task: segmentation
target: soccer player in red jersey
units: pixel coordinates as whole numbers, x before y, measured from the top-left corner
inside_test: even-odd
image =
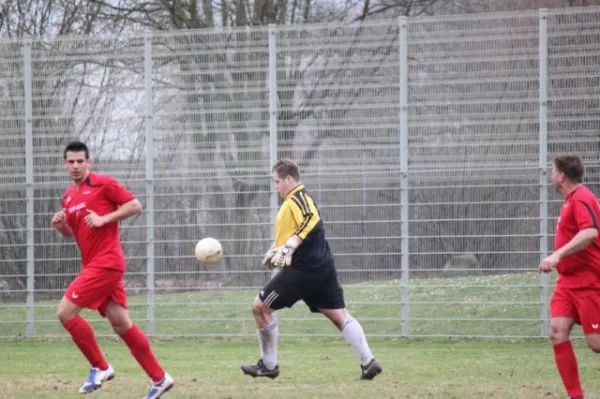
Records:
[[[80,142],[72,142],[65,147],[63,164],[74,183],[63,193],[62,204],[63,209],[53,216],[52,224],[63,236],[74,236],[81,253],[83,268],[75,279],[68,287],[58,307],[57,316],[91,366],[89,377],[78,392],[87,394],[101,387],[104,382],[114,378],[116,372],[107,362],[98,344],[91,326],[78,314],[84,308],[96,310],[111,323],[112,328],[124,341],[137,361],[152,380],[152,385],[145,399],[157,399],[174,386],[174,380],[162,368],[152,352],[148,338],[137,325],[133,324],[127,310],[127,299],[123,279],[126,266],[119,235],[118,222],[140,213],[142,207],[138,200],[112,177],[89,172],[91,162],[87,146]]]
[[[600,208],[598,200],[592,191],[583,185],[584,167],[579,157],[574,155],[554,156],[551,179],[554,187],[565,199],[558,219],[553,253],[540,262],[538,268],[540,272],[549,272],[556,269],[559,275],[550,305],[551,316],[549,334],[553,344],[556,366],[570,399],[580,399],[584,398],[580,382],[576,357],[569,336],[575,323],[581,324],[589,349],[600,354],[600,240],[598,236],[598,222],[600,218]]]

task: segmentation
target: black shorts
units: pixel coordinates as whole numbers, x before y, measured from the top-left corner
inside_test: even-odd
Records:
[[[306,271],[301,269],[288,267],[284,268],[271,280],[266,285],[259,293],[259,297],[264,304],[273,310],[277,310],[287,307],[292,307],[298,300],[303,300],[312,312],[318,312],[318,309],[341,309],[345,308],[345,304],[343,290],[339,282],[337,273],[332,261],[330,265],[324,265],[318,269]]]

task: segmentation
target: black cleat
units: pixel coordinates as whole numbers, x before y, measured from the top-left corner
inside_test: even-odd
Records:
[[[277,378],[279,375],[279,366],[277,365],[272,369],[268,369],[261,358],[256,365],[247,365],[241,366],[241,370],[242,370],[244,374],[249,375],[253,377],[267,377],[273,379]]]
[[[366,366],[361,366],[361,373],[360,380],[373,380],[377,375],[381,373],[383,369],[382,368],[380,364],[373,358]]]

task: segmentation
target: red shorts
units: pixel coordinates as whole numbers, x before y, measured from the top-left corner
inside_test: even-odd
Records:
[[[550,303],[550,313],[551,317],[566,317],[573,318],[577,324],[581,324],[584,334],[600,334],[600,290],[596,289],[569,289],[557,287],[555,290]]]
[[[71,302],[80,307],[94,310],[98,310],[102,317],[105,317],[105,310],[110,300],[127,308],[127,296],[125,290],[123,279],[124,271],[91,267],[87,267],[82,269],[78,275],[68,287],[65,293],[65,297]]]

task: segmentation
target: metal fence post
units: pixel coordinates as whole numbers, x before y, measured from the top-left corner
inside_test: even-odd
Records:
[[[31,41],[25,40],[22,47],[24,66],[24,84],[25,118],[25,143],[26,165],[26,231],[27,229],[26,239],[27,267],[26,265],[27,281],[26,285],[27,293],[26,305],[27,309],[26,315],[27,319],[26,336],[32,338],[35,334],[35,305],[34,292],[35,286],[34,267],[35,263],[34,256],[34,243],[35,239],[34,228],[34,220],[35,216],[34,203],[34,196],[33,137],[33,115],[32,92],[32,64]]]
[[[271,168],[277,162],[278,158],[278,142],[277,138],[278,106],[277,81],[277,57],[276,36],[277,32],[275,24],[268,24],[268,51],[269,55],[268,68],[269,109],[269,163]],[[278,194],[273,190],[270,195],[270,219],[271,225],[274,225],[278,209]],[[280,270],[274,268],[271,275],[272,279]],[[274,317],[278,318],[278,312],[274,312]],[[274,229],[272,232],[274,242]]]
[[[153,335],[155,328],[155,299],[154,295],[155,277],[155,249],[154,226],[154,154],[153,127],[153,103],[152,80],[152,35],[148,31],[144,36],[144,81],[146,106],[145,125],[145,154],[146,194],[146,212],[147,244],[146,248],[147,266],[147,335]]]
[[[402,336],[410,336],[410,290],[409,267],[409,219],[408,166],[408,155],[409,151],[408,144],[408,47],[407,43],[408,35],[408,17],[399,17],[399,37],[400,103],[400,180],[401,234],[401,279],[400,279],[402,299]]]
[[[277,72],[276,25],[270,24],[268,27],[268,44],[269,60],[268,64],[269,114],[269,142],[270,164],[271,167],[278,161],[278,151],[277,128],[278,115]],[[278,198],[277,193],[273,191],[270,196],[271,222],[274,223],[278,207]]]
[[[548,69],[547,11],[547,9],[540,9],[539,12],[539,176],[540,190],[539,194],[540,200],[540,260],[548,255],[548,192],[547,162],[548,138],[547,113],[548,107],[548,89],[547,85]],[[540,300],[541,304],[540,319],[540,337],[548,337],[548,306],[549,276],[547,272],[540,274]]]

